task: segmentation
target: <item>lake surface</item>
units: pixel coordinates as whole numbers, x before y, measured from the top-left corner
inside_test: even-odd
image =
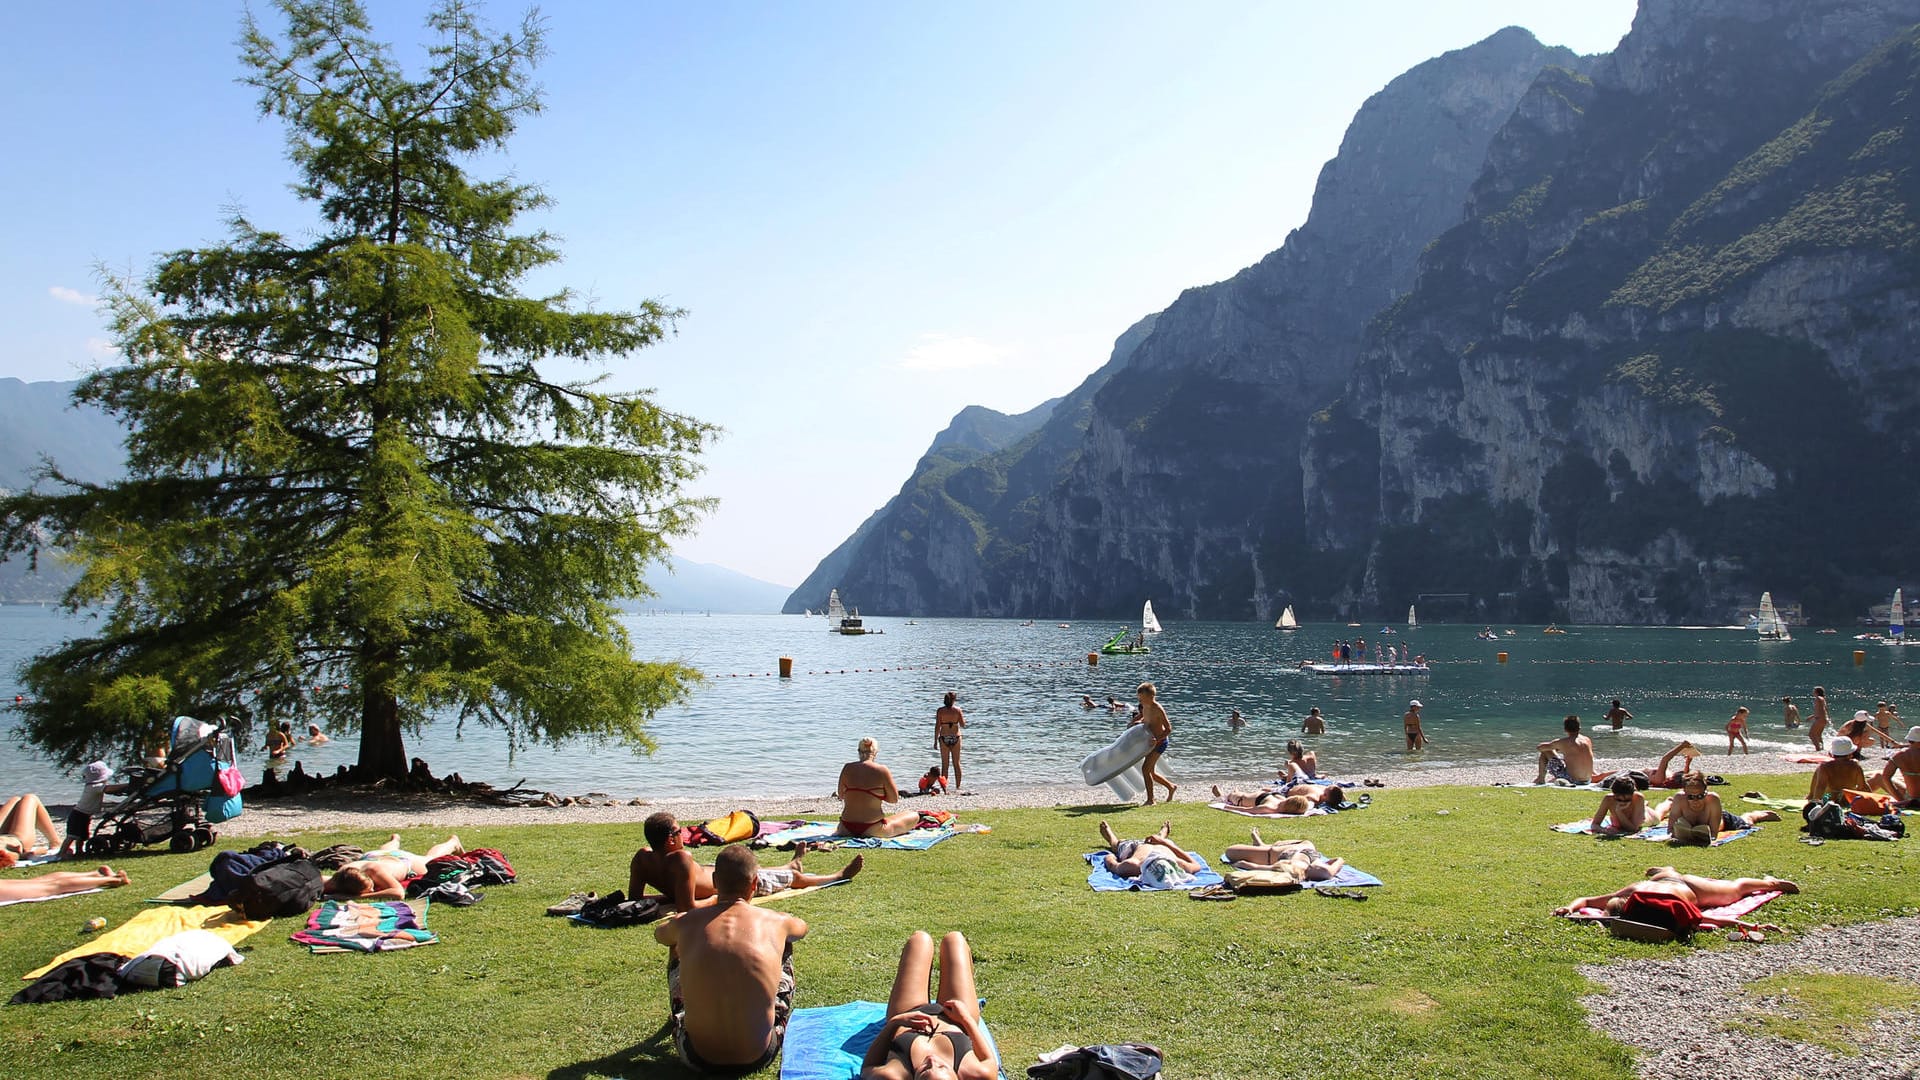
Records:
[[[1077,783],[1079,760],[1119,735],[1127,714],[1081,708],[1081,694],[1127,701],[1141,678],[1155,681],[1176,728],[1164,768],[1175,778],[1268,776],[1311,705],[1323,709],[1330,731],[1313,741],[1325,768],[1345,776],[1503,761],[1530,770],[1534,743],[1557,736],[1569,711],[1585,718],[1602,759],[1649,761],[1684,736],[1716,755],[1725,747],[1724,724],[1736,705],[1749,705],[1755,767],[1781,767],[1779,753],[1812,748],[1803,734],[1783,729],[1779,699],[1790,694],[1807,714],[1813,685],[1824,685],[1836,719],[1885,698],[1920,717],[1920,647],[1894,648],[1806,631],[1790,642],[1759,642],[1748,632],[1709,628],[1572,627],[1562,636],[1525,626],[1495,643],[1475,640],[1476,626],[1426,626],[1392,636],[1433,662],[1428,676],[1329,676],[1300,673],[1299,660],[1325,658],[1335,638],[1376,637],[1379,626],[1310,625],[1291,635],[1248,623],[1167,623],[1149,655],[1103,657],[1094,669],[1085,660],[1119,625],[996,620],[867,618],[879,635],[848,637],[827,633],[824,619],[799,616],[634,616],[627,618],[637,656],[687,662],[709,675],[687,705],[662,712],[648,729],[659,745],[653,756],[585,742],[512,748],[498,729],[438,722],[407,742],[438,773],[572,794],[599,792],[618,797],[826,794],[863,735],[880,740],[881,758],[904,784],[936,762],[931,718],[944,690],[955,689],[970,722],[965,749],[968,786]],[[0,704],[13,701],[20,661],[86,626],[54,609],[0,606]],[[2,713],[11,750],[0,764],[0,795],[27,790],[64,803],[80,790],[77,777],[21,745],[10,717]],[[322,722],[336,742],[295,752],[309,771],[327,772],[356,756],[354,734]],[[1410,698],[1420,698],[1432,747],[1419,755],[1404,754],[1400,718]],[[1600,717],[1615,696],[1636,716],[1623,732],[1607,731]],[[794,658],[795,678],[775,678],[779,656]],[[1237,734],[1225,722],[1236,706],[1249,721]],[[251,776],[266,767],[263,751],[242,762]]]

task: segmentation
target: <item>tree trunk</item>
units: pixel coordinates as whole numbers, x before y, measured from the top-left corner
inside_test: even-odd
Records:
[[[370,781],[383,778],[402,779],[407,775],[408,765],[400,723],[397,697],[369,685],[363,691],[361,730],[357,769],[361,780]]]

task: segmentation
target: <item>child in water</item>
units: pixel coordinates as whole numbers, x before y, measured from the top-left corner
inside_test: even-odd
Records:
[[[1734,742],[1738,740],[1744,753],[1750,754],[1746,736],[1746,726],[1749,709],[1744,706],[1740,706],[1727,723],[1726,730],[1728,737],[1727,755],[1732,755]]]

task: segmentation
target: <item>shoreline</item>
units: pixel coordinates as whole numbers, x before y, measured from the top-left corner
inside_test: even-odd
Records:
[[[503,807],[429,794],[314,793],[265,802],[249,802],[243,815],[215,827],[222,837],[260,837],[311,831],[401,830],[423,828],[476,828],[554,824],[639,824],[656,811],[670,811],[684,823],[705,821],[742,808],[768,819],[796,817],[833,820],[841,807],[832,795],[764,796],[760,795],[639,798],[584,797],[572,805]],[[1119,803],[1107,787],[1078,784],[983,785],[963,795],[949,794],[902,799],[900,808],[949,810],[966,820],[983,811],[1030,808],[1141,805]],[[1386,787],[1364,789],[1378,797],[1398,789],[1450,786],[1488,788],[1531,781],[1532,763],[1410,768],[1379,773]],[[1210,798],[1209,786],[1216,783],[1229,790],[1246,789],[1264,781],[1243,777],[1212,777],[1181,780],[1176,803],[1204,805]],[[1772,771],[1789,772],[1793,768],[1775,760]],[[1357,782],[1363,777],[1339,777]]]

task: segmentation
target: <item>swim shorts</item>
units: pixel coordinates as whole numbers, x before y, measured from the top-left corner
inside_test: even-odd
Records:
[[[1565,760],[1557,755],[1551,755],[1546,758],[1546,773],[1550,779],[1571,780],[1567,768]]]
[[[685,1009],[680,990],[679,965],[677,956],[668,964],[668,981],[671,1013],[670,1023],[674,1045],[681,1060],[691,1070],[704,1074],[741,1075],[762,1069],[777,1056],[783,1043],[785,1030],[792,1011],[792,1000],[796,986],[792,965],[792,952],[790,944],[783,956],[781,973],[776,988],[772,1029],[767,1048],[761,1057],[752,1063],[736,1065],[722,1065],[705,1062],[694,1049],[685,1028]]]
[[[793,888],[793,871],[785,868],[764,868],[757,871],[756,887],[753,895],[757,897],[770,895]]]

